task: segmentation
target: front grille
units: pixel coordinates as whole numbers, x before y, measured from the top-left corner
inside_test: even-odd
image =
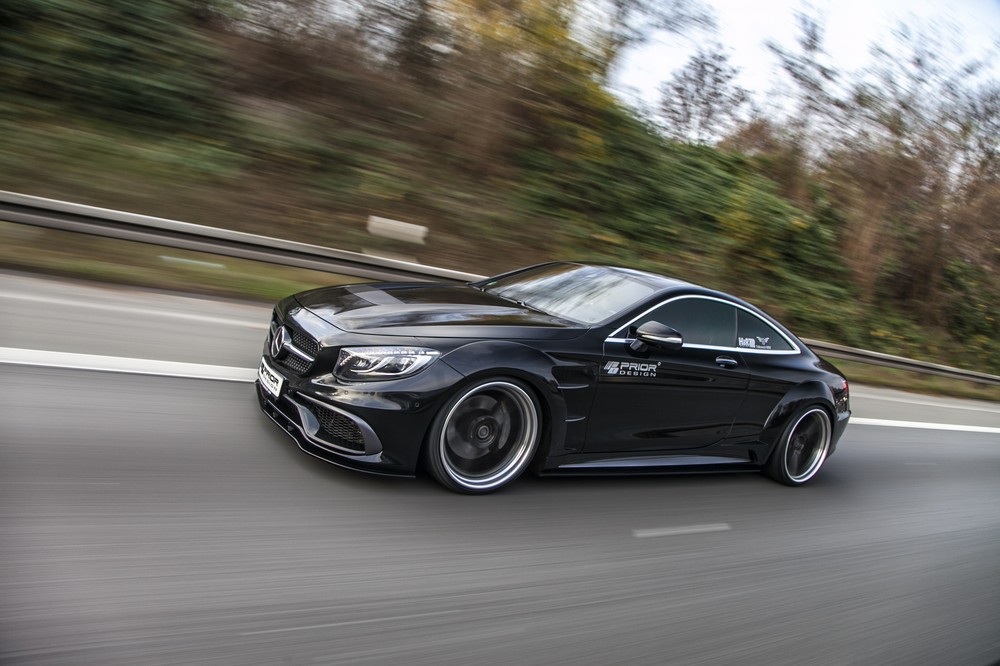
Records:
[[[317,341],[303,332],[293,328],[292,331],[292,336],[293,344],[299,349],[311,357],[316,359],[319,349]]]
[[[286,327],[292,332],[291,343],[295,348],[311,358],[312,360],[303,359],[286,347],[286,351],[282,357],[272,359],[286,369],[296,374],[301,375],[308,371],[311,367],[319,352],[319,344],[314,338],[289,323]],[[269,346],[281,323],[276,315],[272,320],[267,342]]]
[[[364,452],[364,440],[360,428],[353,420],[334,410],[319,405],[313,404],[310,408],[319,421],[322,428],[329,437],[330,441],[339,446],[359,452]]]
[[[293,354],[289,353],[283,357],[275,360],[278,364],[295,373],[296,374],[303,374],[310,368],[311,364]]]

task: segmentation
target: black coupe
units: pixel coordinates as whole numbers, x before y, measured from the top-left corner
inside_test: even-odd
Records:
[[[574,263],[547,263],[469,284],[403,283],[362,284],[316,289],[285,298],[275,308],[258,375],[257,392],[262,409],[308,453],[344,467],[383,474],[413,475],[421,465],[446,487],[462,493],[487,493],[507,485],[528,469],[540,474],[606,474],[690,471],[761,470],[777,481],[794,486],[810,480],[832,453],[851,416],[846,378],[768,315],[737,297],[639,270]]]

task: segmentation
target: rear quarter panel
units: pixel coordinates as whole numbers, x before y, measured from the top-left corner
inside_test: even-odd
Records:
[[[779,439],[791,417],[807,405],[820,404],[828,410],[832,421],[836,423],[836,408],[832,385],[839,381],[839,377],[822,366],[823,362],[809,351],[794,355],[766,355],[742,354],[751,373],[747,395],[735,419],[729,442],[749,441],[756,440],[761,445],[754,455],[760,463],[764,462]]]

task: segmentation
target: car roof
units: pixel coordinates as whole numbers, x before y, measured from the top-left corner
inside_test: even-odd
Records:
[[[655,292],[631,307],[642,308],[658,301],[675,296],[698,296],[712,298],[728,302],[745,308],[762,317],[770,324],[777,327],[780,331],[793,339],[798,340],[791,331],[775,318],[753,304],[735,295],[676,278],[643,270],[606,264],[578,261],[552,261],[530,267],[533,268],[548,265],[563,265],[587,267],[625,276],[648,285]],[[611,318],[600,325],[609,324],[618,320]]]
[[[626,275],[639,280],[656,290],[655,294],[646,299],[647,303],[662,299],[673,294],[710,297],[736,304],[747,308],[759,315],[763,315],[768,321],[779,326],[786,332],[790,332],[772,317],[756,306],[735,295],[676,278],[636,269],[608,265],[577,262],[554,262],[558,263],[572,263],[576,265],[588,266]]]
[[[639,280],[660,291],[669,291],[681,288],[687,288],[694,287],[703,288],[698,285],[675,278],[641,270],[608,265],[586,264],[598,268],[602,268],[612,272],[623,274]]]

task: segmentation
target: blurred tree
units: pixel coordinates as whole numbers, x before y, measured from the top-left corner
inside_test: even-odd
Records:
[[[965,94],[959,103],[961,124],[960,139],[962,143],[959,157],[960,169],[956,186],[956,202],[948,235],[954,240],[958,255],[984,267],[997,277],[996,284],[1000,288],[1000,217],[997,213],[1000,209],[1000,82],[990,81]]]
[[[831,154],[827,172],[847,216],[851,251],[849,258],[864,297],[873,298],[881,281],[882,293],[897,297],[931,320],[940,310],[939,282],[951,251],[947,230],[952,225],[964,139],[961,98],[965,78],[973,73],[978,65],[954,63],[939,33],[913,30],[903,25],[896,32],[896,44],[875,49],[876,63],[855,85],[846,112],[848,122],[838,149]]]
[[[364,0],[356,3],[357,23],[368,41],[375,64],[380,64],[420,88],[432,88],[440,83],[447,66],[448,55],[451,50],[451,35],[445,24],[448,15],[442,0]]]
[[[668,136],[681,140],[685,139],[699,143],[709,143],[720,138],[731,129],[741,109],[749,103],[749,96],[746,90],[734,83],[740,69],[731,65],[727,54],[717,44],[699,50],[684,67],[674,73],[673,77],[661,86],[660,112],[664,121],[664,129]]]
[[[20,0],[15,3],[3,3],[0,13],[0,86],[11,93],[27,111],[49,110],[79,115],[136,128],[163,130],[183,126],[186,132],[211,133],[228,120],[221,92],[223,81],[217,52],[195,26],[206,5],[205,0]]]
[[[229,17],[235,30],[277,41],[293,41],[325,36],[330,26],[340,22],[340,16],[355,12],[357,3],[353,0],[205,0],[216,5],[221,5],[225,15]]]
[[[814,175],[808,167],[803,144],[782,120],[767,117],[755,112],[749,119],[737,125],[735,129],[719,143],[720,148],[752,157],[760,173],[775,182],[781,195],[801,206],[808,207],[811,201],[810,186]]]
[[[596,21],[602,26],[598,31],[597,44],[599,71],[603,82],[608,81],[623,54],[628,48],[645,42],[651,32],[660,31],[676,34],[682,34],[694,28],[715,29],[715,17],[708,6],[699,0],[604,0],[597,4],[597,12],[602,17]]]
[[[439,26],[430,0],[404,0],[399,9],[399,17],[401,24],[392,57],[398,70],[419,86],[427,88],[433,87],[438,83],[443,60],[442,55],[447,47],[443,42],[444,30]]]
[[[839,125],[838,110],[841,104],[839,93],[841,73],[829,62],[830,57],[824,49],[825,28],[821,17],[805,12],[797,12],[796,19],[798,30],[795,50],[788,49],[773,41],[768,42],[767,46],[778,58],[782,69],[796,87],[794,97],[797,102],[797,108],[790,118],[790,125],[799,141],[808,141],[815,147],[826,145],[825,133],[831,126],[835,128]]]
[[[451,94],[444,100],[452,112],[447,117],[449,135],[456,154],[467,156],[484,174],[495,175],[509,172],[506,168],[524,137],[543,144],[564,134],[560,119],[565,104],[579,101],[583,108],[589,104],[582,99],[599,88],[584,48],[576,39],[571,28],[577,6],[573,0],[447,0],[448,25],[452,36]]]
[[[997,294],[1000,227],[996,221],[1000,193],[997,154],[1000,138],[1000,96],[994,79],[981,84],[984,63],[955,56],[963,50],[960,42],[940,26],[898,27],[892,38],[873,49],[874,65],[848,76],[831,66],[822,48],[823,25],[816,17],[801,16],[797,51],[771,44],[792,84],[795,103],[785,120],[758,119],[741,127],[724,144],[756,155],[760,169],[784,184],[784,193],[819,214],[821,209],[835,221],[840,245],[862,300],[878,310],[903,309],[924,325],[948,325],[951,332],[972,331],[970,308],[964,309],[958,326],[952,300],[973,282],[986,294]],[[891,326],[873,326],[877,343],[890,340],[899,345],[906,337],[898,320]]]

